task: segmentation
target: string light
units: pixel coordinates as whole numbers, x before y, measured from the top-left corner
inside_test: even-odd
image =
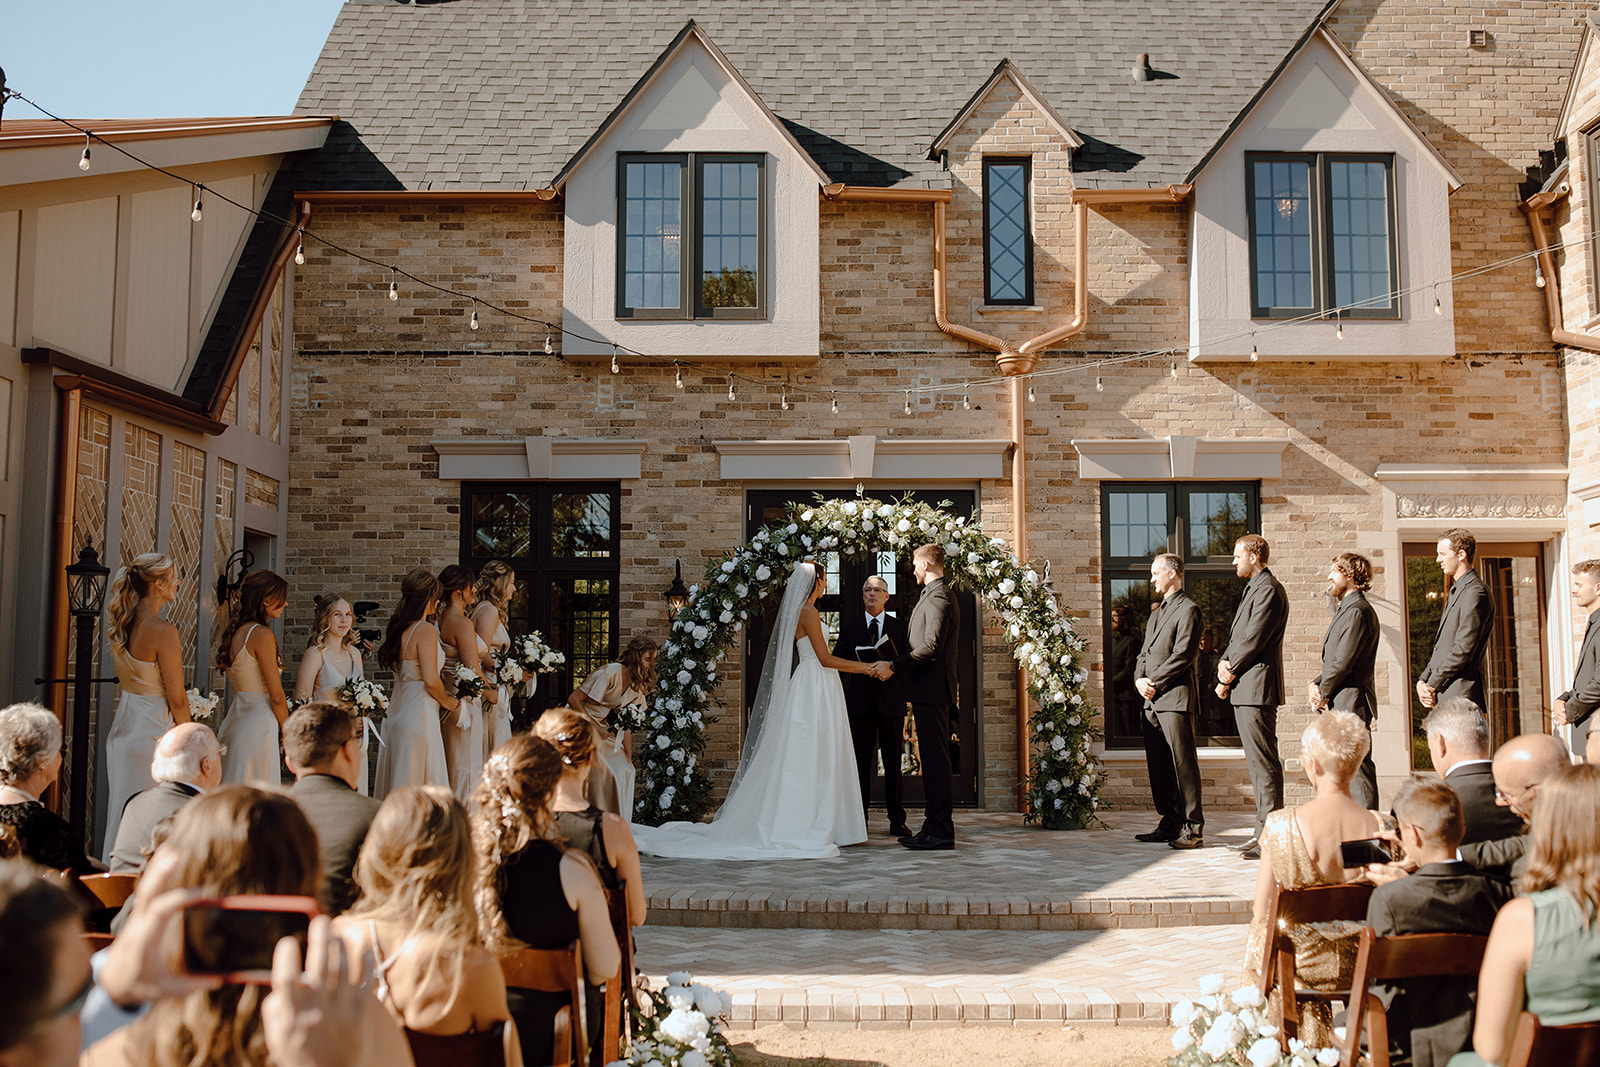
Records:
[[[833,393],[831,402],[831,413],[835,415],[839,414],[839,405],[837,399],[836,393]]]
[[[1030,380],[1030,382],[1027,394],[1027,398],[1029,402],[1033,402],[1036,400],[1036,396],[1034,387]]]
[[[1436,283],[1434,287],[1434,314],[1437,316],[1442,316],[1443,312],[1442,304],[1438,294],[1438,287]]]
[[[1536,263],[1536,274],[1535,283],[1537,287],[1542,289],[1546,287],[1546,281],[1541,266]]]
[[[675,387],[681,392],[684,388],[684,383],[681,368],[678,363],[674,360],[675,374]]]
[[[786,385],[782,390],[781,399],[781,409],[787,411],[790,407],[789,401],[787,395]]]
[[[912,414],[911,394],[911,390],[905,390],[904,414],[908,415]]]
[[[1170,368],[1170,376],[1174,378],[1178,378],[1178,362],[1172,361]]]
[[[1097,392],[1104,392],[1103,377],[1097,375],[1095,382],[1095,387]]]
[[[962,400],[962,406],[964,410],[970,410],[971,408],[970,394],[966,385],[964,385]]]
[[[610,371],[613,375],[620,373],[620,367],[619,356],[617,347],[614,343],[612,346],[612,358],[610,366]]]
[[[192,221],[196,223],[202,221],[202,198],[203,186],[192,184],[192,190],[194,197],[194,204],[190,216]]]
[[[1338,310],[1335,311],[1336,323],[1336,338],[1342,341],[1344,338],[1344,333],[1342,325],[1342,313]]]
[[[727,396],[728,400],[733,401],[737,399],[734,380],[730,375],[730,382]]]
[[[391,302],[397,302],[399,298],[397,286],[397,277],[395,268],[391,268],[391,281],[388,292],[388,297]]]
[[[547,325],[543,348],[545,355],[553,355],[554,349],[551,331]]]
[[[469,323],[469,328],[476,332],[480,327],[479,318],[475,300]]]
[[[294,257],[294,262],[298,265],[304,265],[305,261],[304,238],[304,232],[302,227],[298,229],[299,237],[297,247]]]
[[[1254,339],[1253,333],[1249,356],[1250,362],[1257,362],[1259,358],[1258,348]]]
[[[91,136],[86,133],[85,140],[85,145],[82,151],[78,165],[80,171],[88,171],[91,166],[91,152],[90,148]]]

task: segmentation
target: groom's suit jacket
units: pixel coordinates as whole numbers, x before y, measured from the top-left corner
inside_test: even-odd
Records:
[[[1230,700],[1233,705],[1276,707],[1283,703],[1283,662],[1282,647],[1290,604],[1283,586],[1266,567],[1248,581],[1234,617],[1228,643],[1222,657],[1229,662],[1236,679],[1231,688]]]
[[[897,674],[884,683],[865,675],[849,673],[841,675],[849,712],[853,717],[876,712],[880,714],[904,714],[904,679]],[[862,610],[842,612],[838,637],[832,651],[836,657],[854,660],[856,647],[868,644],[867,625]],[[909,650],[908,628],[904,618],[891,616],[885,611],[879,618],[882,631],[888,638],[893,651],[884,645],[878,658],[892,661],[894,657]]]
[[[957,639],[960,621],[958,604],[942,577],[929,577],[908,621],[908,648],[892,661],[891,667],[895,675],[904,677],[904,697],[913,704],[953,704],[957,702]]]
[[[1199,710],[1201,689],[1198,665],[1200,654],[1201,612],[1195,602],[1180,588],[1167,596],[1153,608],[1147,622],[1145,638],[1133,670],[1133,678],[1149,678],[1156,688],[1156,697],[1144,702],[1145,708],[1152,711],[1194,713]]]
[[[1475,570],[1469,570],[1452,584],[1440,622],[1432,655],[1420,679],[1436,690],[1440,701],[1457,696],[1466,697],[1487,713],[1485,665],[1496,608],[1486,586]]]

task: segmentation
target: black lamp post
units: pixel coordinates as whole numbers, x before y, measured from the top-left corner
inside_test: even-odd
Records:
[[[89,713],[92,681],[91,668],[94,641],[110,570],[101,564],[94,546],[88,544],[80,553],[77,561],[65,568],[68,586],[69,609],[76,622],[76,655],[71,749],[69,822],[76,840],[84,841],[87,825],[86,817],[89,735]]]
[[[675,576],[671,585],[662,596],[666,604],[669,622],[674,620],[687,604],[691,593],[683,584],[681,578],[681,560],[677,560],[675,566]]]

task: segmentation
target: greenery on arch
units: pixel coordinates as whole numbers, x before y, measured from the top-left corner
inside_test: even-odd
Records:
[[[921,544],[936,541],[945,545],[947,580],[978,595],[1002,623],[1017,661],[1028,669],[1034,708],[1029,729],[1034,748],[1027,820],[1057,826],[1085,825],[1098,807],[1103,774],[1090,749],[1095,733],[1083,688],[1088,673],[1083,663],[1084,648],[1042,574],[1016,559],[1003,539],[987,537],[979,527],[941,509],[908,499],[890,503],[861,495],[853,498],[833,498],[794,508],[789,521],[765,527],[731,555],[708,566],[704,582],[692,587],[689,601],[676,618],[658,656],[659,687],[651,698],[650,721],[633,748],[640,787],[634,818],[646,824],[699,819],[710,809],[711,789],[702,769],[705,718],[710,712],[720,665],[734,644],[740,625],[762,611],[761,601],[781,593],[795,561],[833,551],[850,556],[888,550],[905,557]]]

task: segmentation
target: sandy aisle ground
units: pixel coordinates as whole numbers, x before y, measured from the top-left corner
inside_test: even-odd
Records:
[[[1016,1029],[982,1026],[934,1030],[838,1031],[799,1030],[773,1026],[730,1034],[738,1064],[754,1067],[921,1067],[982,1062],[990,1067],[1158,1067],[1171,1052],[1170,1029],[1163,1027],[1100,1027],[1052,1029]]]

